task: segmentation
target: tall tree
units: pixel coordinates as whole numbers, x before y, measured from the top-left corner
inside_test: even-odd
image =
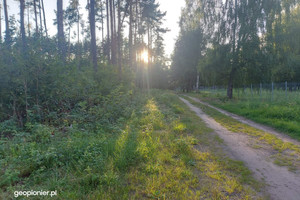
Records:
[[[79,45],[80,41],[80,21],[81,17],[79,9],[79,0],[77,0],[75,4],[77,15],[77,42]]]
[[[94,70],[96,73],[98,69],[97,64],[97,49],[96,42],[95,19],[95,0],[90,0],[89,11],[90,9],[89,16],[90,27],[91,39],[91,53],[93,65]]]
[[[236,38],[236,33],[238,12],[238,8],[237,0],[235,0],[234,7],[234,21],[232,33],[233,33],[232,40],[232,50],[233,60],[231,70],[229,75],[227,91],[227,95],[229,99],[232,99],[233,95],[233,79],[236,71],[237,63],[237,59]]]
[[[101,49],[100,47],[98,51],[99,51],[101,56],[104,55],[104,50],[106,49],[104,41],[105,34],[104,31],[104,17],[105,19],[104,13],[103,11],[105,10],[104,1],[102,0],[96,0],[95,10],[95,14],[96,28],[98,28],[99,31],[101,31]],[[98,25],[97,27],[97,22],[100,22],[100,28]]]
[[[43,33],[43,28],[42,17],[42,13],[41,8],[42,10],[41,1],[42,0],[39,0],[39,7],[38,5],[39,9],[39,13],[40,23],[40,29],[42,35]]]
[[[118,21],[118,25],[117,42],[117,46],[116,44],[118,51],[117,49],[118,53],[118,65],[119,75],[119,79],[121,79],[122,67],[122,63],[120,62],[122,62],[121,41],[122,37],[121,33],[122,31],[121,14],[121,0],[117,0],[117,7]]]
[[[58,45],[59,53],[61,57],[61,58],[64,62],[65,56],[65,49],[64,51],[65,43],[64,29],[63,18],[63,0],[57,0],[57,26],[58,34],[57,32],[58,41]]]
[[[115,3],[114,5],[114,0],[110,0],[110,5],[109,3],[110,9],[110,22],[111,28],[110,26],[111,38],[111,56],[112,64],[116,64],[116,49],[115,32],[115,20],[114,9]]]
[[[20,0],[20,24],[21,30],[22,44],[23,48],[22,49],[25,60],[24,62],[26,62],[26,59],[28,59],[26,55],[27,55],[26,46],[26,42],[25,27],[24,18],[25,4],[25,0]],[[23,83],[25,99],[25,115],[29,120],[28,111],[28,84],[27,77],[26,74],[23,78]],[[26,66],[25,64],[25,68],[26,70]]]
[[[44,25],[46,36],[47,38],[48,36],[48,32],[46,22],[46,17],[44,5],[44,0],[41,0],[42,5],[42,9],[43,15]]]
[[[142,2],[141,7],[142,5],[142,16],[141,16],[144,23],[144,30],[147,34],[148,39],[147,41],[147,45],[149,61],[150,63],[152,60],[152,36],[153,38],[152,34],[155,30],[159,32],[165,32],[168,30],[166,29],[161,28],[162,24],[162,21],[166,14],[166,12],[161,12],[161,10],[159,10],[159,4],[155,1],[157,0],[148,0],[150,1],[146,1]]]
[[[102,0],[101,2],[101,11],[100,9],[101,14],[100,12],[101,18],[101,28],[102,30],[101,29],[102,35],[102,44],[104,40],[104,12],[103,14],[104,8]]]
[[[24,13],[25,9],[25,0],[20,0],[20,21],[21,33],[23,46],[23,50],[25,53],[26,49],[25,51],[26,47],[26,41],[25,26],[25,22],[24,17],[25,17]]]
[[[2,9],[2,5],[0,2],[0,42],[2,42],[2,11],[1,13]]]
[[[110,55],[111,47],[110,49],[111,44],[110,37],[110,18],[109,7],[110,9],[109,2],[111,1],[107,0],[106,1],[106,17],[107,33],[107,55],[109,63],[111,60],[111,53]]]
[[[133,65],[132,67],[133,64],[133,0],[130,0],[129,3],[129,64],[132,69]]]
[[[34,12],[35,18],[35,22],[36,30],[35,31],[37,36],[39,33],[38,22],[37,9],[36,0],[33,0]]]
[[[134,57],[134,61],[136,73],[138,73],[138,68],[136,60],[137,60],[137,52],[138,54],[137,49],[138,49],[137,46],[138,35],[139,21],[139,0],[135,0],[135,9],[134,14],[135,12],[134,27],[134,53],[133,51]]]
[[[77,21],[78,17],[76,16],[78,15],[77,8],[78,4],[78,0],[71,0],[68,7],[67,8],[64,13],[65,17],[64,15],[65,20],[65,24],[67,28],[66,28],[68,31],[68,44],[69,48],[71,45],[71,41],[70,43],[71,37],[71,30],[73,26]]]
[[[2,9],[2,5],[0,2],[0,42],[2,42],[2,12],[1,14]]]
[[[27,26],[28,36],[31,37],[31,31],[30,28],[31,30],[30,17],[30,6],[31,8],[30,2],[27,1],[26,5],[27,7]]]
[[[4,11],[5,19],[5,24],[6,28],[5,33],[5,41],[6,43],[10,43],[11,39],[10,29],[9,24],[8,11],[7,4],[7,0],[3,0]]]

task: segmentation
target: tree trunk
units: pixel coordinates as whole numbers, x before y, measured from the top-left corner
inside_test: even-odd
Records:
[[[3,0],[4,7],[5,23],[6,27],[5,34],[5,41],[8,45],[10,43],[11,39],[9,25],[8,12],[7,5],[7,1],[5,0]]]
[[[139,87],[140,87],[139,74],[138,61],[137,63],[138,58],[137,53],[138,53],[137,50],[137,43],[138,27],[138,19],[139,21],[138,6],[139,5],[138,2],[140,1],[136,0],[135,5],[135,25],[134,42],[135,47],[134,50],[134,59],[135,57],[134,61],[135,67],[134,65],[136,76],[136,86]]]
[[[197,92],[199,89],[199,83],[200,77],[198,73],[197,76],[196,86]]]
[[[78,41],[77,42],[79,45],[80,41],[80,16],[79,5],[77,5],[77,9],[76,7],[78,16],[77,21],[77,39]]]
[[[57,26],[58,32],[57,37],[58,35],[58,47],[60,56],[63,61],[65,60],[65,53],[64,49],[65,43],[64,31],[63,18],[63,0],[57,0]]]
[[[130,3],[129,12],[129,64],[131,69],[132,69],[133,59],[133,32],[132,30],[133,26],[132,28],[133,22],[133,17],[132,2],[133,4],[132,0],[130,0],[129,3]]]
[[[233,97],[233,82],[234,74],[234,70],[231,70],[229,77],[227,91],[227,97],[230,99],[234,98]]]
[[[147,49],[148,53],[147,51],[148,55],[148,64],[150,64],[150,59],[151,61],[150,57],[151,59],[150,55],[151,56],[150,52],[151,46],[151,36],[150,29],[150,25],[148,22],[147,28],[148,42],[147,46],[148,50]]]
[[[97,71],[97,52],[96,41],[95,24],[95,0],[91,0],[90,3],[90,11],[89,18],[90,24],[91,42],[91,51],[92,59],[94,70],[96,73]]]
[[[113,23],[114,29],[113,27],[114,33],[115,45],[117,45],[117,42],[116,44],[117,40],[117,29],[116,18],[116,14],[115,10],[116,6],[115,4],[115,0],[112,0],[112,7],[113,19]],[[118,1],[120,0],[116,0]],[[116,52],[116,49],[115,50]]]
[[[135,32],[134,39],[135,51],[134,55],[135,53],[135,64],[136,64],[135,67],[137,67],[137,61],[136,63],[137,58],[137,45],[138,35],[139,19],[139,8],[138,10],[139,6],[138,8],[139,4],[139,2],[140,1],[136,0],[135,20]]]
[[[27,24],[28,22],[27,26],[28,32],[28,36],[31,37],[30,24],[30,7],[28,4],[27,9]]]
[[[117,37],[118,41],[117,43],[118,55],[118,64],[119,76],[119,80],[121,80],[122,76],[122,54],[121,50],[122,52],[121,45],[121,36],[122,38],[121,34],[122,30],[121,17],[121,8],[120,1],[122,0],[118,0],[118,35],[117,33],[118,39]]]
[[[104,50],[103,46],[104,42],[104,20],[103,7],[103,3],[101,3],[101,30],[102,28],[101,32],[102,36],[101,42],[102,40],[101,44],[102,42],[101,54],[103,58],[104,56]]]
[[[43,34],[43,28],[42,17],[41,6],[42,8],[41,4],[41,0],[39,0],[39,11],[40,25],[40,29],[42,36]]]
[[[112,64],[116,65],[116,57],[115,40],[115,31],[114,26],[115,28],[114,24],[115,20],[114,11],[114,0],[110,0],[110,14],[111,30],[111,54]]]
[[[109,63],[111,62],[111,58],[110,54],[111,48],[110,49],[111,44],[110,39],[110,28],[109,24],[110,26],[109,13],[109,0],[106,0],[106,13],[107,17],[106,15],[107,23],[106,21],[107,25],[107,55]]]
[[[34,6],[35,21],[36,29],[36,35],[38,35],[39,31],[38,26],[38,22],[37,11],[36,4],[36,0],[33,0]]]
[[[229,76],[227,92],[227,97],[230,99],[234,98],[233,97],[233,82],[235,71],[236,65],[237,65],[236,44],[236,36],[237,18],[237,0],[235,0],[235,20],[233,28],[233,35],[232,50],[233,60],[231,64],[232,65],[231,69],[232,68]]]
[[[28,93],[27,82],[26,77],[23,83],[24,88],[25,102],[25,114],[27,121],[29,119],[28,112]]]
[[[77,22],[77,58],[78,70],[81,70],[81,52],[80,37],[80,16],[79,5],[77,5],[77,9],[76,7],[78,15]]]
[[[23,53],[25,53],[26,49],[26,40],[25,29],[24,16],[25,4],[25,0],[20,0],[20,28],[22,40],[23,48]]]
[[[0,43],[2,43],[2,16],[1,9],[2,11],[2,6],[0,3]]]
[[[45,10],[44,5],[44,0],[41,0],[42,4],[42,9],[44,22],[44,26],[46,35],[47,38],[48,36],[48,32],[46,22]]]
[[[69,51],[70,45],[71,33],[71,29],[70,24],[68,28],[67,27],[68,33],[68,53]]]

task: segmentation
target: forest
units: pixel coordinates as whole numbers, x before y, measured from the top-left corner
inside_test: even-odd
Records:
[[[232,99],[232,91],[233,87],[241,87],[245,85],[276,82],[299,82],[300,72],[300,59],[299,55],[300,49],[300,37],[299,33],[300,29],[300,16],[299,1],[279,0],[271,0],[239,1],[235,0],[217,1],[219,0],[207,1],[187,1],[187,5],[183,10],[182,16],[180,22],[181,31],[174,50],[172,71],[175,81],[187,90],[192,90],[195,85],[198,73],[200,80],[200,86],[227,86],[227,96]]]
[[[15,118],[22,127],[28,121],[47,121],[46,116],[58,108],[64,112],[92,93],[108,94],[110,90],[121,85],[128,85],[132,82],[141,88],[146,87],[146,80],[143,76],[146,65],[151,65],[151,87],[166,87],[166,78],[162,34],[167,31],[162,25],[162,20],[165,14],[158,9],[158,5],[154,1],[136,2],[120,1],[116,2],[91,1],[86,5],[80,5],[78,0],[70,1],[65,11],[63,9],[63,1],[57,1],[57,7],[55,23],[57,27],[57,35],[49,37],[45,16],[47,11],[43,6],[43,1],[20,1],[20,10],[18,19],[9,15],[6,1],[3,2],[5,25],[5,33],[1,40],[1,105],[0,120]],[[88,11],[88,22],[84,23],[78,6],[84,6]],[[96,41],[96,29],[101,29],[100,41]],[[128,36],[124,37],[124,28],[126,22],[128,26]],[[104,33],[104,23],[105,19],[107,27]],[[131,78],[134,74],[136,79]],[[33,19],[29,17],[33,14]],[[143,38],[147,38],[146,43]]]
[[[300,114],[299,91],[279,102],[273,100],[273,87],[271,99],[263,99],[261,90],[259,98],[237,98],[234,93],[240,88],[253,84],[291,82],[300,82],[300,0],[182,0],[185,5],[177,15],[179,30],[172,55],[167,55],[165,37],[174,27],[168,27],[166,20],[174,2],[170,0],[170,10],[161,10],[161,0],[55,0],[55,10],[48,8],[46,0],[0,0],[0,199],[123,199],[283,199],[294,199],[299,194],[300,180],[298,176],[300,169]],[[226,86],[225,94],[199,90],[199,87]],[[55,18],[49,20],[49,13],[55,13]],[[230,138],[231,132],[239,136]],[[233,113],[246,118],[235,117]]]

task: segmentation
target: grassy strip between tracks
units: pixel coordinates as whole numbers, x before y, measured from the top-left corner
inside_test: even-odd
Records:
[[[287,142],[282,141],[281,139],[272,134],[263,131],[242,123],[230,117],[225,115],[214,109],[200,103],[194,101],[187,97],[183,96],[193,104],[202,109],[206,113],[215,119],[219,123],[230,131],[240,133],[244,133],[250,136],[255,139],[255,144],[251,145],[255,148],[271,148],[272,152],[270,153],[272,154],[271,158],[273,158],[275,164],[282,166],[288,166],[291,171],[299,170],[300,158],[300,146]]]
[[[239,115],[250,119],[257,122],[273,127],[279,131],[283,132],[295,139],[300,140],[300,108],[299,93],[290,94],[290,96],[287,100],[283,91],[281,95],[281,98],[273,101],[258,98],[254,98],[250,96],[246,96],[242,98],[235,98],[232,100],[228,100],[223,94],[219,93],[205,92],[195,93],[189,95],[200,99],[220,108]]]

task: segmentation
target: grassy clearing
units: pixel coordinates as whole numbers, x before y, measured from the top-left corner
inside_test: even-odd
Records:
[[[183,97],[188,99],[191,103],[199,107],[206,113],[212,117],[223,126],[230,131],[240,133],[244,133],[250,136],[255,139],[255,143],[251,146],[254,148],[259,148],[270,147],[273,152],[272,158],[275,164],[282,166],[288,166],[290,170],[299,170],[300,158],[300,147],[289,142],[285,142],[278,138],[274,135],[260,130],[250,126],[242,123],[232,118],[221,113],[214,109],[204,105],[200,103],[198,103],[187,97]]]
[[[58,196],[50,199],[211,199],[260,199],[261,195],[257,192],[261,185],[253,179],[249,170],[240,162],[227,159],[218,148],[220,140],[210,133],[211,132],[174,94],[158,91],[152,91],[150,95],[142,93],[136,93],[133,98],[132,92],[112,97],[98,105],[82,102],[75,111],[60,120],[65,123],[72,121],[72,125],[65,129],[60,127],[45,125],[29,125],[26,131],[17,133],[14,137],[1,138],[0,159],[1,168],[0,173],[0,199],[13,199],[13,191],[18,190],[57,190]],[[110,107],[111,111],[103,112],[103,104]],[[114,97],[118,105],[109,103]],[[106,123],[106,119],[110,119],[110,123]],[[113,109],[115,114],[110,114]]]
[[[256,95],[253,96],[249,95],[249,91],[244,94],[240,93],[240,97],[236,96],[233,100],[229,101],[226,97],[226,94],[222,91],[217,92],[203,92],[196,94],[192,94],[192,95],[205,101],[209,102],[213,105],[221,108],[228,111],[245,117],[257,122],[271,126],[278,130],[283,132],[296,139],[300,140],[300,96],[299,92],[288,93],[288,97],[286,97],[284,91],[275,91],[273,99],[275,100],[271,101],[271,96],[270,92],[264,91],[262,92],[262,96]]]

